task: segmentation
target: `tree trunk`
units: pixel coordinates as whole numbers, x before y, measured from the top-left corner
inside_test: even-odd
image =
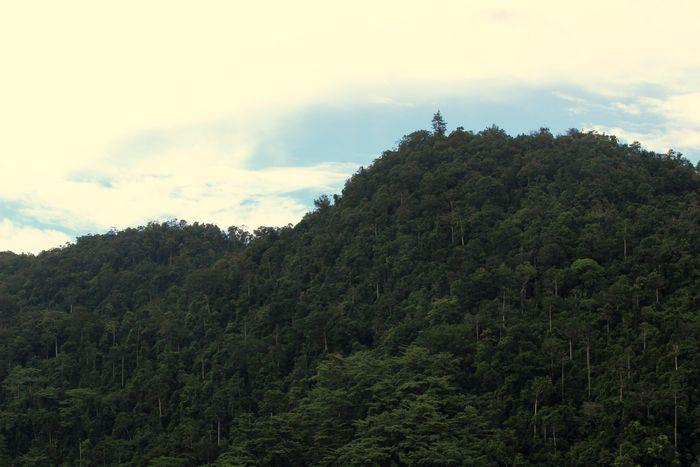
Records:
[[[563,402],[564,400],[564,387],[565,381],[564,362],[564,358],[562,358],[561,361],[561,396]]]
[[[674,391],[674,449],[677,449],[677,424],[678,414],[677,395],[677,391]]]
[[[620,372],[619,377],[619,401],[622,402],[623,400],[623,381],[622,372]]]
[[[679,348],[678,344],[674,344],[673,346],[674,350],[674,361],[675,371],[678,371],[678,358]]]
[[[587,374],[587,385],[588,399],[590,402],[591,396],[591,379],[590,356],[590,342],[588,339],[586,342],[586,352]]]
[[[454,208],[453,203],[450,199],[449,203],[450,205],[450,219],[451,239],[451,244],[454,245],[455,241],[454,217]]]
[[[536,422],[537,410],[538,400],[538,396],[536,395],[535,399],[534,408],[533,427],[533,437],[536,436]]]
[[[627,377],[630,378],[631,376],[631,357],[628,351],[627,356]]]
[[[505,288],[502,293],[502,325],[505,330],[506,327],[505,311],[506,309],[506,293]]]

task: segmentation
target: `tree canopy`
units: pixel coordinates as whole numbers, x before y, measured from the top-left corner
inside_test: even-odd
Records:
[[[597,465],[689,465],[700,462],[700,190],[697,170],[678,153],[656,154],[603,135],[573,130],[555,137],[546,129],[513,138],[495,126],[476,134],[459,128],[448,135],[441,117],[433,132],[415,131],[349,179],[340,195],[318,197],[314,208],[295,226],[260,228],[251,233],[239,228],[171,222],[82,237],[74,244],[34,256],[0,253],[0,464],[7,465]]]

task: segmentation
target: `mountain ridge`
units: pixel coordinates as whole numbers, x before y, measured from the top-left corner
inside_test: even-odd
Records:
[[[321,197],[297,225],[279,228],[261,227],[251,234],[233,226],[224,233],[217,226],[174,222],[79,238],[75,244],[35,256],[0,255],[0,380],[0,456],[17,463],[95,463],[151,465],[472,464],[567,465],[602,464],[690,464],[700,459],[700,437],[692,422],[698,418],[700,351],[699,176],[694,167],[677,153],[659,155],[604,135],[574,130],[556,137],[546,129],[513,138],[494,126],[476,134],[459,129],[448,134],[415,131],[349,179],[340,195]]]

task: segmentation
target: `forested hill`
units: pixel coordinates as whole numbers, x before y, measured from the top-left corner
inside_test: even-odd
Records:
[[[461,130],[412,133],[348,181],[341,195],[316,200],[316,208],[294,227],[257,229],[252,235],[234,227],[224,233],[212,225],[168,223],[80,238],[75,244],[34,256],[0,255],[0,465],[590,465],[689,465],[700,462],[700,179],[693,165],[675,153],[659,155],[599,134],[574,131],[555,137],[545,130],[514,138],[492,127],[477,134]]]

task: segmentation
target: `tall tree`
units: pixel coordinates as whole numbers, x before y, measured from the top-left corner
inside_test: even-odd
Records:
[[[434,115],[432,119],[432,123],[433,133],[436,136],[441,137],[445,136],[447,127],[444,119],[439,109]]]

